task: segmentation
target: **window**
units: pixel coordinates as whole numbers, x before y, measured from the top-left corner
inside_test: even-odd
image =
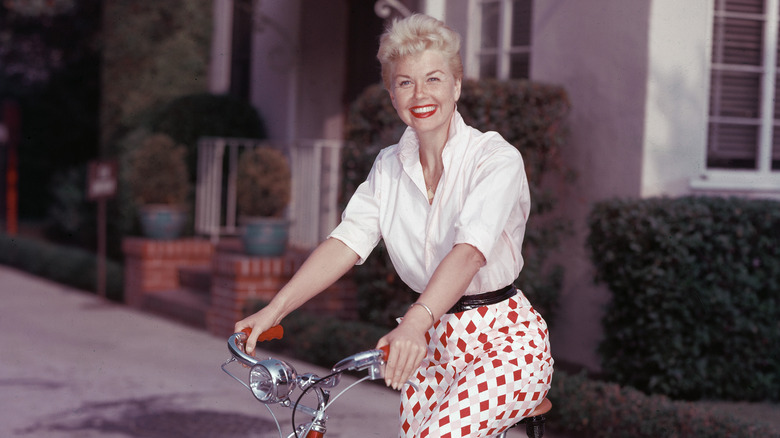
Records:
[[[778,94],[778,42],[779,0],[715,0],[713,26],[709,124],[706,163],[706,171],[739,171],[768,176],[780,169],[780,98]]]
[[[478,19],[473,25],[479,38],[472,60],[474,66],[470,70],[473,76],[482,77],[493,77],[501,79],[518,78],[528,78],[530,70],[530,58],[532,11],[532,0],[474,0],[475,15]]]

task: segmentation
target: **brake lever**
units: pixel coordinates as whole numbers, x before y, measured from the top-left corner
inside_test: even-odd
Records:
[[[340,373],[346,371],[357,371],[368,370],[369,378],[375,380],[384,378],[384,368],[389,350],[388,345],[379,349],[364,351],[346,358],[340,361],[330,370],[335,373]]]

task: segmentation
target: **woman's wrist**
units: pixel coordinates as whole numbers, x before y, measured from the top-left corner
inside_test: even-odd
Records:
[[[409,308],[404,316],[402,322],[417,328],[423,333],[428,331],[434,324],[436,319],[430,308],[425,304],[421,302],[414,302]]]

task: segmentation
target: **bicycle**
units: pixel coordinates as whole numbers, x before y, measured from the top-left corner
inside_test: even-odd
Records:
[[[256,399],[268,409],[278,429],[280,438],[284,438],[281,425],[269,405],[277,405],[292,409],[291,417],[293,430],[286,438],[323,438],[327,430],[326,423],[328,418],[325,412],[339,397],[359,383],[368,380],[384,379],[384,368],[389,350],[388,346],[378,349],[364,351],[345,358],[335,364],[328,375],[321,377],[310,373],[300,374],[287,362],[273,358],[261,360],[245,352],[245,342],[250,332],[250,328],[230,336],[227,343],[231,356],[221,367],[224,372],[250,390]],[[529,416],[509,428],[525,424],[527,436],[531,438],[542,438],[544,433],[545,415],[551,408],[551,403],[546,398]],[[330,390],[339,386],[341,374],[348,371],[355,372],[367,371],[367,375],[348,386],[331,399]],[[249,368],[248,383],[230,372],[226,367],[233,362],[238,362]],[[283,338],[283,327],[275,326],[259,336],[258,342]],[[313,392],[317,399],[317,408],[311,407],[300,402],[309,391]],[[308,419],[297,425],[295,420],[296,411],[306,415]],[[506,438],[507,431],[503,431],[496,438]],[[290,398],[297,389],[300,393],[296,399]]]

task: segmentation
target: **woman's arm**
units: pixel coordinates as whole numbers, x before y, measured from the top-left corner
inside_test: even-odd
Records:
[[[377,347],[387,345],[391,346],[385,373],[386,384],[398,390],[418,367],[426,352],[425,334],[434,322],[447,312],[461,297],[477,272],[485,263],[485,258],[479,250],[469,244],[457,244],[440,263],[427,286],[417,301],[426,305],[431,311],[432,315],[422,306],[411,306],[399,326],[378,341]]]
[[[334,283],[350,269],[358,260],[358,255],[346,245],[337,239],[329,238],[317,247],[291,279],[274,297],[268,305],[256,313],[234,324],[236,333],[248,327],[253,329],[246,342],[246,350],[249,354],[254,350],[256,341],[260,334],[274,325],[279,324],[283,318]]]

